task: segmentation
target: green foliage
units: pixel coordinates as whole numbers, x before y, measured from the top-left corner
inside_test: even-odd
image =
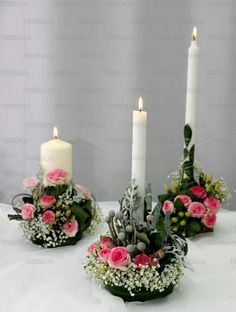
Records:
[[[177,199],[174,203],[175,208],[177,209],[175,210],[182,211],[184,208],[185,210],[185,207],[181,200],[179,199]]]
[[[16,214],[18,215],[16,215],[8,214],[8,219],[11,220],[22,221],[22,219],[21,215]]]
[[[199,221],[195,219],[191,218],[188,223],[187,228],[187,235],[190,237],[192,237],[199,233],[201,230],[201,226],[200,221]]]
[[[63,185],[52,186],[48,186],[44,188],[44,194],[49,194],[54,196],[57,197],[64,194],[68,189],[68,185],[67,184],[63,184]]]
[[[188,147],[192,138],[192,131],[191,127],[187,124],[186,126],[185,124],[184,131],[184,138],[186,147]]]
[[[80,231],[80,232],[84,232],[89,226],[91,222],[92,218],[92,209],[91,202],[92,201],[88,200],[80,203],[79,204],[74,202],[70,208],[72,212],[72,216],[73,214],[78,222]]]
[[[30,194],[29,196],[26,196],[22,197],[23,202],[26,203],[33,204],[33,198]]]

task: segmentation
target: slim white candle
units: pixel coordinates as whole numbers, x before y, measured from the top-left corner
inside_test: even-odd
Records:
[[[192,39],[191,44],[188,50],[188,61],[187,78],[186,101],[186,105],[185,124],[189,124],[192,129],[192,139],[190,145],[190,146],[195,143],[196,117],[197,100],[198,76],[199,51],[199,50],[196,39],[197,35],[197,29],[198,28],[194,27],[192,35]]]
[[[140,198],[140,203],[139,207],[137,211],[137,217],[142,221],[144,217],[144,207],[145,185],[145,177],[146,155],[146,132],[147,116],[147,112],[143,111],[143,101],[141,97],[139,99],[139,111],[133,111],[133,122],[132,145],[132,179],[135,179],[135,182],[138,186]]]
[[[68,176],[70,180],[72,177],[72,146],[71,144],[64,141],[58,139],[58,132],[56,127],[54,127],[54,139],[41,144],[41,164],[43,171],[44,176],[46,174],[50,171],[56,169],[63,169],[68,172]]]

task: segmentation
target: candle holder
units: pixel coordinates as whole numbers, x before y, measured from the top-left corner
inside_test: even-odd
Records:
[[[140,204],[140,198],[138,188],[133,181],[126,190],[120,204],[120,208],[118,212],[111,210],[105,220],[109,228],[108,234],[100,237],[100,240],[89,246],[88,251],[87,262],[85,268],[90,277],[95,278],[108,291],[113,295],[121,297],[125,301],[145,301],[160,297],[166,296],[173,292],[175,286],[179,284],[185,265],[185,256],[187,252],[187,246],[186,241],[170,231],[170,219],[168,215],[162,215],[160,210],[157,206],[152,213],[152,197],[150,184],[147,187],[144,202],[144,211],[145,221],[138,219],[136,212]]]
[[[25,193],[16,195],[12,201],[12,206],[15,214],[9,214],[8,217],[11,220],[15,220],[20,221],[20,227],[24,234],[25,238],[40,246],[48,248],[52,248],[61,246],[74,245],[78,242],[84,233],[90,233],[96,230],[97,225],[102,222],[102,215],[101,210],[94,197],[88,189],[78,184],[74,184],[73,181],[68,181],[68,173],[62,169],[56,169],[43,176],[42,170],[37,177],[32,177],[28,178],[23,181],[24,186],[31,191],[31,194]]]
[[[185,125],[184,130],[184,134],[185,146],[183,152],[183,156],[178,171],[173,173],[170,176],[172,185],[170,188],[166,183],[164,186],[166,193],[158,196],[159,201],[158,206],[161,210],[163,215],[169,215],[170,217],[172,231],[182,237],[192,237],[198,234],[208,232],[212,232],[217,219],[216,215],[222,204],[224,204],[232,197],[225,183],[222,178],[215,180],[212,175],[206,174],[199,164],[194,161],[195,147],[194,143],[191,146],[192,130],[189,125]]]

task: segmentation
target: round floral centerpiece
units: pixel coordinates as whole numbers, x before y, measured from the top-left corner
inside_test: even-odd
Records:
[[[191,237],[200,233],[213,231],[214,226],[217,220],[217,214],[222,205],[229,200],[231,196],[222,178],[217,180],[214,180],[213,176],[205,174],[201,167],[194,162],[194,145],[190,146],[192,135],[192,130],[187,124],[184,129],[185,144],[183,161],[182,161],[178,172],[172,174],[172,187],[165,185],[166,194],[159,195],[159,204],[163,214],[166,215],[170,215],[172,230],[177,234],[183,237]]]
[[[97,280],[112,294],[120,297],[125,301],[144,301],[165,296],[171,293],[180,280],[183,275],[183,270],[185,265],[186,241],[170,231],[170,220],[168,215],[162,216],[157,206],[151,215],[149,210],[151,206],[150,200],[146,196],[145,203],[145,222],[140,222],[137,218],[135,213],[139,202],[138,187],[132,183],[127,189],[120,203],[120,210],[117,212],[111,210],[105,220],[109,227],[109,233],[101,237],[98,241],[89,246],[88,251],[87,262],[85,268],[89,275]]]
[[[76,244],[84,232],[89,232],[94,230],[101,221],[101,211],[93,196],[89,190],[83,186],[68,180],[68,173],[62,169],[55,169],[44,176],[40,173],[38,177],[30,177],[24,180],[23,184],[25,188],[31,191],[31,194],[26,193],[17,195],[12,199],[12,204],[15,214],[8,214],[9,220],[16,220],[20,221],[20,226],[26,238],[36,244],[49,248]]]

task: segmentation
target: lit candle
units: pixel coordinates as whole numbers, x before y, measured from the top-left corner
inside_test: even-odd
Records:
[[[190,145],[190,146],[195,143],[195,139],[196,119],[197,95],[198,79],[198,70],[199,54],[199,50],[196,39],[197,35],[197,29],[198,28],[194,27],[192,35],[192,39],[191,44],[188,51],[188,61],[187,78],[186,101],[186,107],[185,124],[189,124],[189,125],[192,129],[192,139]]]
[[[140,220],[144,220],[144,207],[145,185],[145,176],[146,154],[146,132],[147,116],[147,112],[143,111],[143,101],[141,97],[139,99],[139,111],[133,111],[133,122],[132,145],[132,179],[135,179],[135,182],[138,186],[140,199],[140,203],[139,207],[137,211],[137,216]]]
[[[58,139],[58,131],[56,127],[54,127],[53,136],[54,134],[54,139],[41,144],[41,166],[43,170],[43,174],[45,175],[46,174],[50,171],[56,169],[63,169],[68,172],[70,180],[72,177],[72,146],[71,144],[64,141]]]

